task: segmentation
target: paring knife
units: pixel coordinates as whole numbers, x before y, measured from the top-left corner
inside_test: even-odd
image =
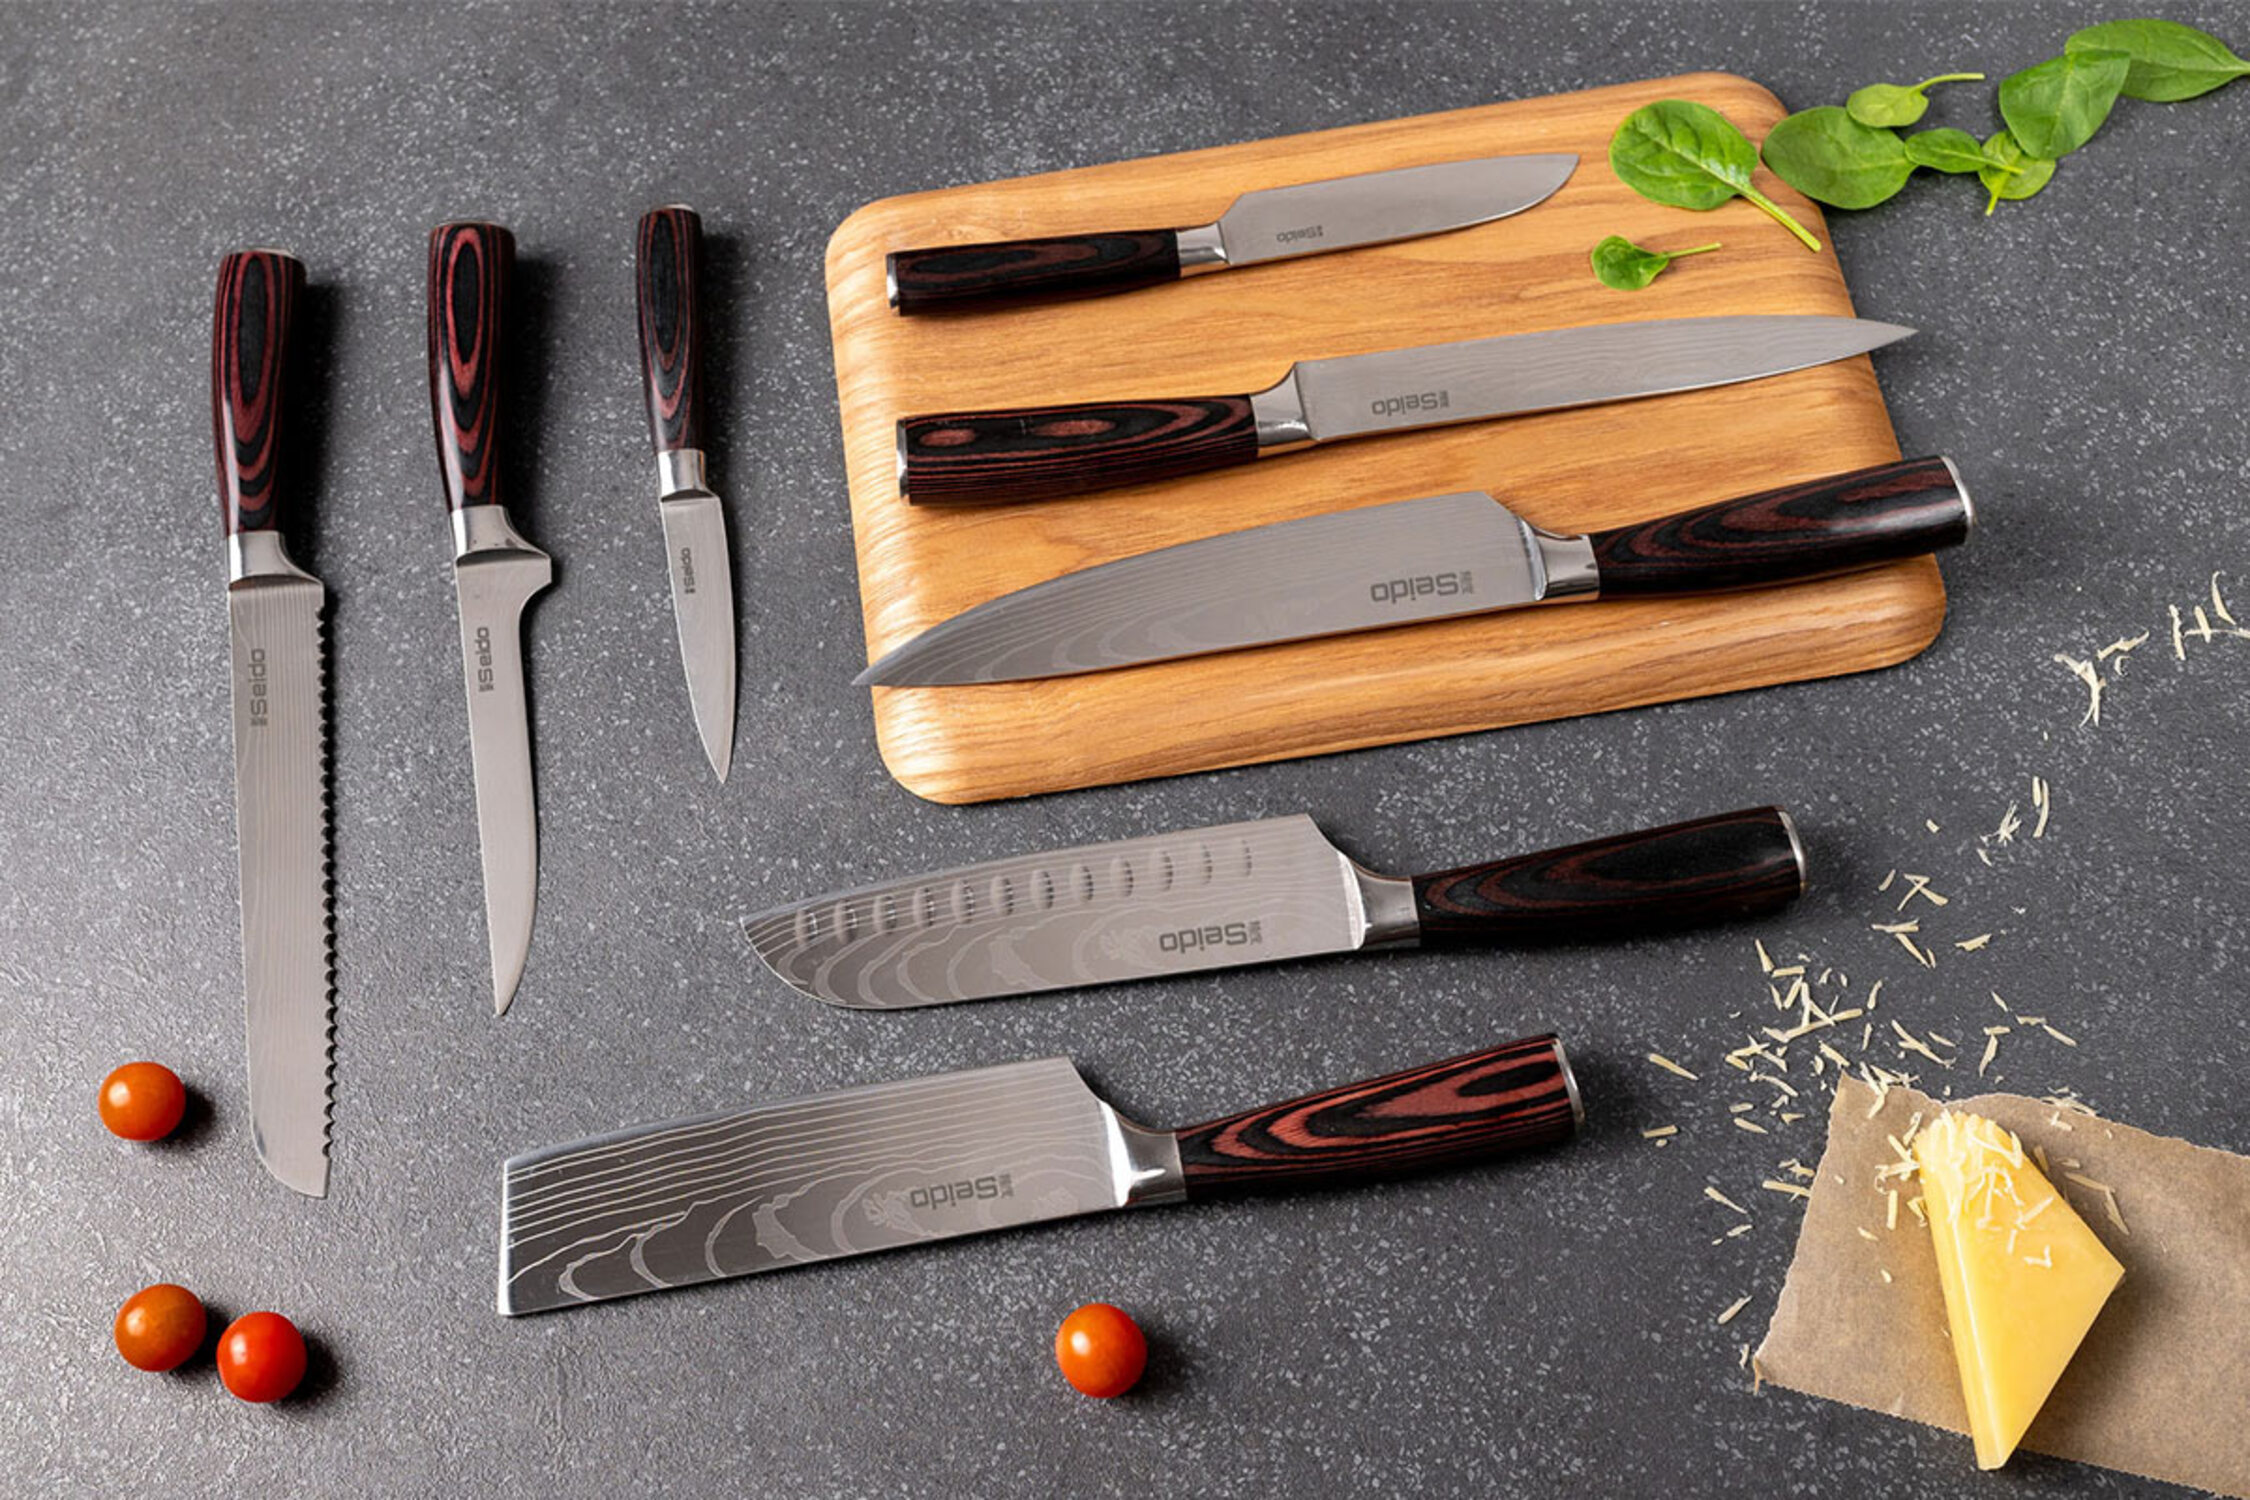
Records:
[[[974,607],[907,640],[854,679],[860,685],[918,686],[1010,681],[1072,674],[1259,645],[1556,602],[1693,593],[1814,576],[1913,556],[1964,541],[1974,523],[1971,502],[1951,461],[1933,457],[1856,470],[1587,535],[1561,535],[1533,526],[1482,492],[1456,493],[1292,520],[1163,548],[1041,582]]]
[[[1805,888],[1803,853],[1787,813],[1768,806],[1410,878],[1374,874],[1342,854],[1305,815],[1230,824],[991,862],[815,898],[745,919],[744,934],[762,961],[784,981],[813,998],[856,1009],[906,1008],[1377,948],[1556,942],[1768,913],[1792,902]]]
[[[278,250],[249,250],[226,255],[218,275],[213,335],[212,408],[218,484],[227,543],[232,706],[249,1089],[253,1143],[266,1167],[287,1186],[312,1197],[326,1196],[333,1008],[324,707],[323,583],[291,561],[279,530],[280,450],[291,328],[306,280],[301,263]]]
[[[498,1309],[503,1315],[532,1313],[1064,1217],[1248,1191],[1338,1185],[1475,1162],[1571,1139],[1582,1119],[1581,1099],[1560,1042],[1549,1034],[1168,1132],[1135,1124],[1094,1095],[1069,1059],[1059,1057],[878,1085],[614,1133],[509,1159],[504,1166]]]
[[[502,505],[497,456],[504,304],[515,257],[512,234],[497,223],[455,222],[437,226],[429,238],[428,355],[438,458],[453,527],[456,581],[482,862],[495,1014],[506,1012],[525,966],[536,895],[537,831],[520,627],[524,604],[552,581],[552,559],[517,533]]]
[[[896,425],[900,491],[917,504],[978,504],[1047,499],[1208,471],[1319,442],[1659,395],[1743,382],[1851,357],[1911,335],[1913,329],[1861,319],[1818,315],[1739,315],[1587,326],[1298,362],[1267,390],[1245,395],[1112,401],[906,417]]]
[[[1102,232],[893,251],[885,260],[889,301],[899,313],[992,306],[1059,294],[1120,292],[1217,270],[1420,237],[1501,219],[1542,203],[1568,180],[1579,161],[1575,154],[1502,156],[1423,165],[1243,193],[1215,223],[1187,228]]]
[[[637,238],[637,302],[647,407],[659,478],[659,510],[665,535],[675,620],[690,702],[707,759],[722,784],[730,766],[735,719],[736,685],[735,625],[727,533],[720,498],[706,487],[697,291],[701,267],[701,220],[691,208],[675,205],[649,211],[640,221]]]

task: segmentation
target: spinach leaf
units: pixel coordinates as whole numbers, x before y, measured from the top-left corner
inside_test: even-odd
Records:
[[[2126,97],[2166,103],[2196,97],[2239,77],[2250,76],[2250,61],[2238,56],[2221,40],[2196,28],[2162,19],[2129,19],[2100,24],[2075,33],[2066,42],[2066,51],[2114,50],[2126,53],[2132,59],[2121,91]]]
[[[2018,171],[2017,167],[1996,161],[1973,137],[1958,129],[1938,128],[1907,135],[1903,144],[1907,156],[1915,165],[1946,173],[1960,175],[1980,172],[1989,167],[2012,175]]]
[[[2088,49],[2063,54],[2017,73],[2000,83],[1998,94],[2001,115],[2018,143],[2032,156],[2055,160],[2083,146],[2106,120],[2128,74],[2131,58],[2124,51]]]
[[[1985,212],[1990,217],[2000,200],[2024,200],[2040,192],[2054,176],[2056,162],[2028,154],[2010,131],[2004,129],[1984,142],[1984,151],[1993,158],[1993,165],[1979,171],[1979,179],[1991,193]]]
[[[1601,241],[1591,252],[1590,259],[1595,276],[1606,286],[1618,290],[1637,290],[1646,287],[1677,258],[1708,252],[1721,247],[1717,242],[1690,248],[1666,252],[1645,250],[1623,237],[1613,234]]]
[[[1786,117],[1775,125],[1763,144],[1763,161],[1784,181],[1814,200],[1845,209],[1865,209],[1896,195],[1916,168],[1897,132],[1861,124],[1842,106],[1818,106]]]
[[[1652,201],[1695,210],[1712,210],[1738,194],[1774,218],[1811,250],[1818,251],[1821,243],[1789,214],[1750,185],[1758,153],[1738,128],[1709,106],[1682,100],[1661,100],[1638,109],[1621,122],[1611,140],[1609,155],[1613,172],[1630,187]]]
[[[1871,127],[1902,127],[1918,122],[1928,109],[1927,90],[1935,84],[1956,81],[1982,81],[1985,74],[1964,72],[1939,75],[1910,86],[1881,83],[1866,86],[1852,93],[1847,99],[1845,107],[1854,120]]]

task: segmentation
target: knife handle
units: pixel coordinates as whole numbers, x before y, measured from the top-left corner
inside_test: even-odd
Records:
[[[1079,404],[909,417],[897,425],[901,492],[914,504],[971,505],[1062,498],[1101,489],[1168,479],[1252,461],[1259,451],[1257,422],[1249,395]]]
[[[1766,806],[1573,845],[1564,848],[1415,877],[1412,885],[1421,946],[1434,948],[1555,942],[1772,913],[1795,899],[1805,887],[1803,854],[1790,819],[1781,808]]]
[[[471,221],[440,224],[429,235],[428,286],[428,362],[437,449],[449,511],[501,502],[496,446],[501,368],[500,350],[506,295],[514,263],[514,239],[509,230],[498,224]]]
[[[894,251],[885,258],[889,304],[900,313],[1001,306],[1058,295],[1122,292],[1178,279],[1181,269],[1177,232],[1170,229],[1031,238]]]
[[[1548,1034],[1222,1118],[1177,1133],[1185,1189],[1190,1198],[1219,1193],[1344,1184],[1477,1161],[1571,1139],[1582,1117],[1577,1087],[1559,1040]]]
[[[284,386],[288,378],[291,326],[306,282],[303,264],[284,252],[263,249],[232,252],[221,261],[216,288],[212,350],[212,422],[223,524],[227,535],[272,529],[276,524],[277,484]]]
[[[636,267],[639,331],[649,422],[654,449],[658,454],[703,447],[699,314],[696,297],[701,267],[701,228],[699,216],[686,206],[674,205],[649,211],[639,222]]]
[[[1973,507],[1956,469],[1946,457],[1930,457],[1878,466],[1775,489],[1591,535],[1601,595],[1611,597],[1689,593],[1815,576],[1924,554],[1963,542],[1973,526]]]

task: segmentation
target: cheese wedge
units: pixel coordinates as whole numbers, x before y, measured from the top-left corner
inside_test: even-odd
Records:
[[[1947,1112],[1917,1133],[1911,1146],[1921,1175],[1953,1345],[1980,1469],[1998,1469],[2011,1455],[2123,1274],[2123,1268],[2049,1183],[2010,1132],[1982,1117]]]

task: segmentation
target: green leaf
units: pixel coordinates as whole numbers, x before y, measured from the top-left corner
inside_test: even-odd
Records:
[[[1758,153],[1739,129],[1710,107],[1685,100],[1661,100],[1636,110],[1618,125],[1608,151],[1612,170],[1627,186],[1652,201],[1695,210],[1710,210],[1739,195],[1777,220],[1811,250],[1820,250],[1819,240],[1750,184]]]
[[[2056,169],[2055,161],[2028,155],[2010,131],[2002,130],[1984,142],[1984,150],[1993,160],[1993,165],[1978,172],[1980,179],[1991,194],[1985,213],[1991,216],[1999,201],[2027,199],[2042,190],[2052,178]]]
[[[2011,133],[2029,155],[2054,160],[2082,147],[2106,120],[2130,69],[2130,57],[2123,51],[2086,49],[2067,53],[2019,72],[2001,83],[1998,94],[2001,113]]]
[[[1933,77],[1911,86],[1880,83],[1867,86],[1849,95],[1845,107],[1853,119],[1864,125],[1880,128],[1901,127],[1913,124],[1920,120],[1928,108],[1927,90],[1935,84],[1956,81],[1979,81],[1985,77],[1983,73],[1953,73]]]
[[[2100,24],[2074,33],[2066,42],[2066,51],[2111,50],[2124,52],[2132,59],[2121,92],[2129,98],[2166,103],[2191,98],[2215,90],[2235,78],[2250,76],[2250,61],[2237,55],[2217,37],[2192,27],[2162,19],[2129,19]]]
[[[1973,137],[1958,129],[1940,128],[1915,133],[1905,137],[1903,145],[1908,158],[1918,166],[1955,175],[1978,173],[1991,166],[2009,174],[2017,171],[2015,167],[1997,163]]]
[[[1897,133],[1861,124],[1840,106],[1821,106],[1787,116],[1775,125],[1764,142],[1763,161],[1784,181],[1814,200],[1845,209],[1865,209],[1895,196],[1916,169]]]
[[[1646,287],[1676,259],[1719,249],[1718,242],[1690,248],[1665,252],[1645,250],[1621,236],[1612,234],[1601,241],[1591,252],[1590,259],[1595,276],[1606,286],[1619,290],[1637,290]]]

